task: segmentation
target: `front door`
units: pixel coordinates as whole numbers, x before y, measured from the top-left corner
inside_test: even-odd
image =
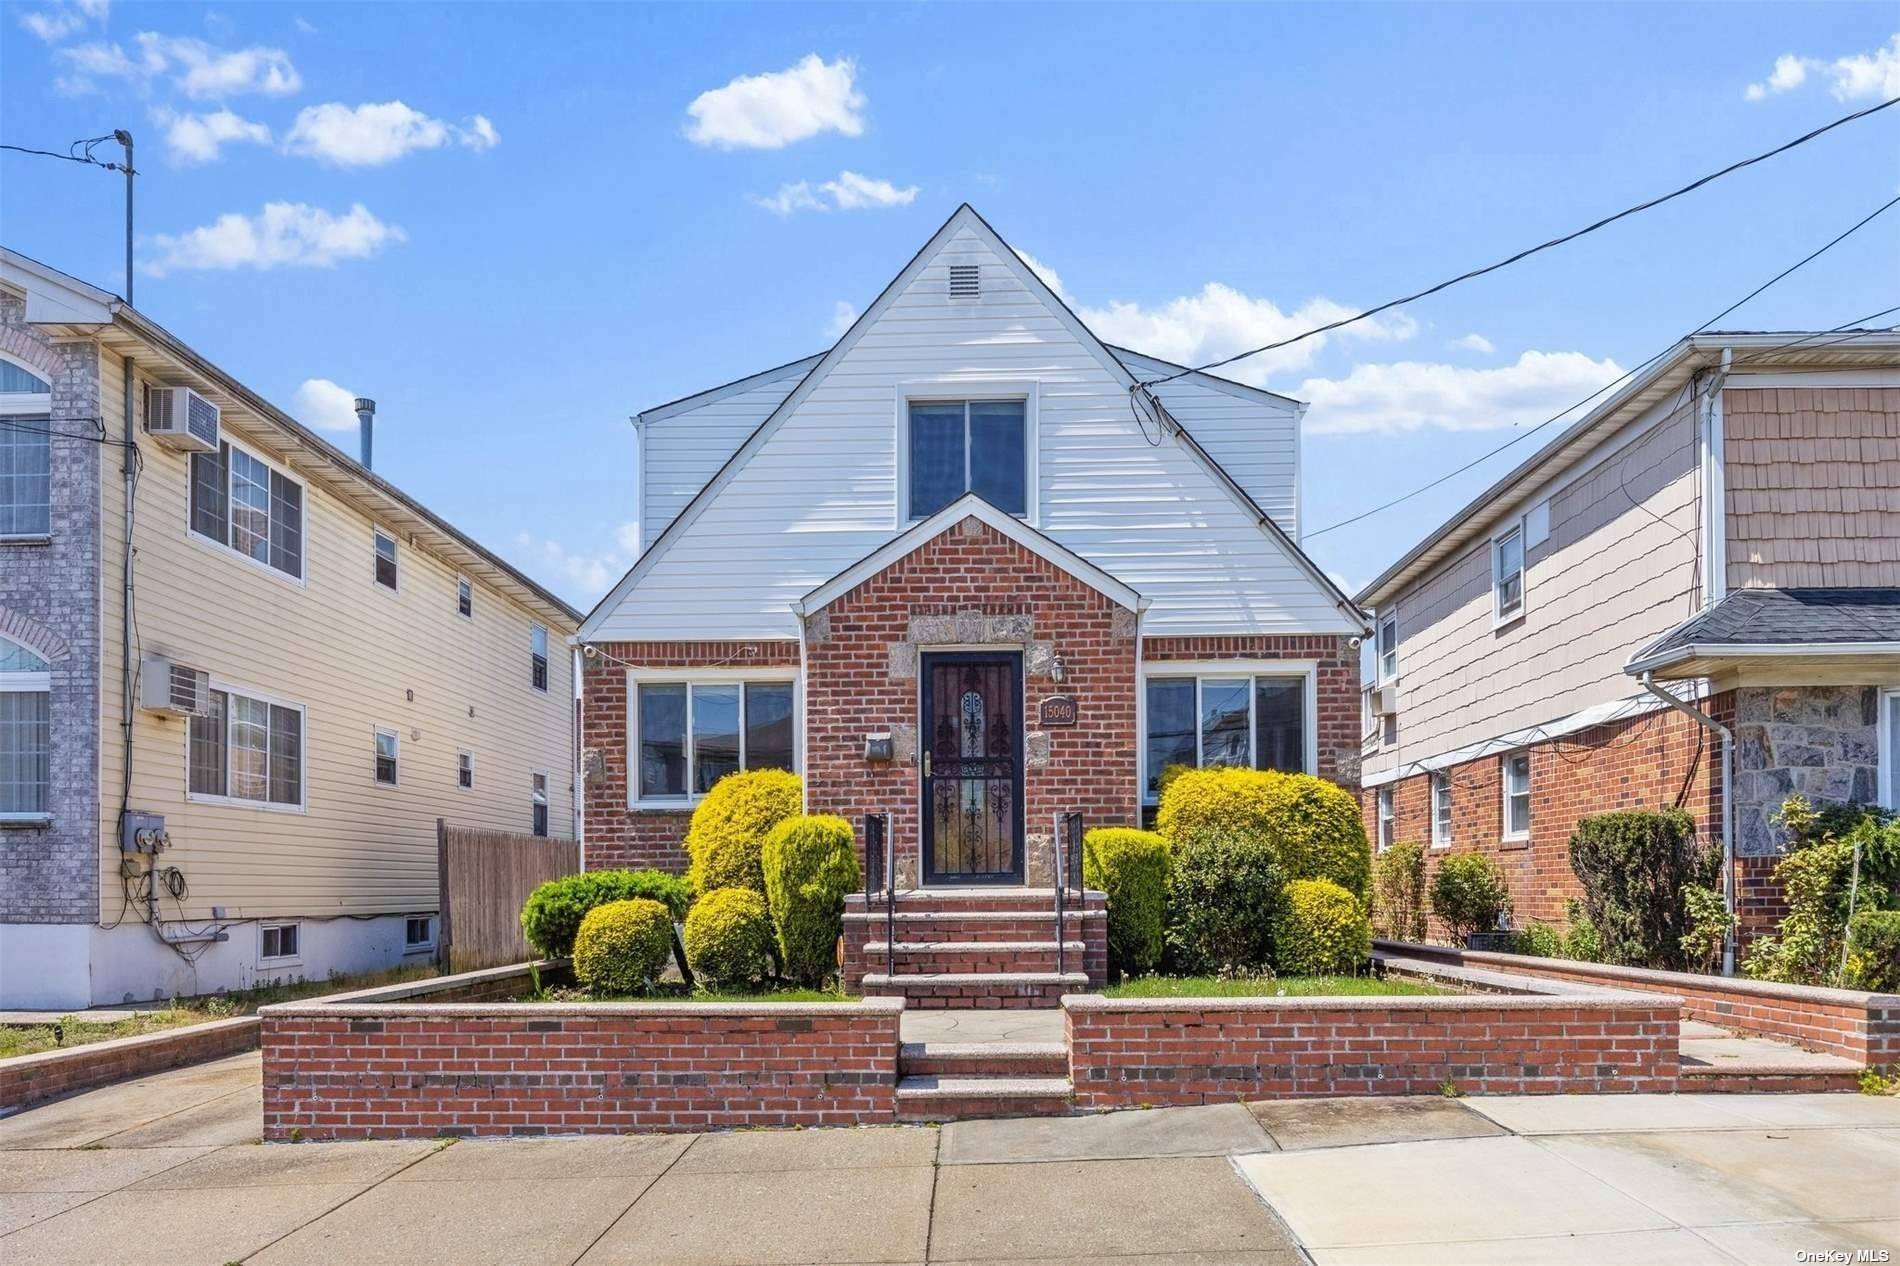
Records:
[[[944,652],[921,657],[922,837],[924,882],[947,885],[1021,882],[1023,877],[1023,749],[1022,660],[1021,653]]]

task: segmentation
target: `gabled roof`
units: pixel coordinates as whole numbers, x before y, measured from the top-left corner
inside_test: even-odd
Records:
[[[634,416],[637,423],[646,424],[660,421],[699,408],[723,398],[746,391],[760,384],[786,378],[795,374],[801,377],[822,359],[826,353],[820,352],[730,381],[645,410]]]
[[[1625,668],[1630,675],[1665,671],[1672,677],[1684,675],[1684,669],[1706,668],[1709,661],[1767,657],[1900,653],[1900,588],[1753,588],[1734,591],[1632,656]]]
[[[817,360],[799,383],[738,448],[591,611],[576,637],[586,642],[639,581],[788,416],[797,410],[813,389],[919,273],[929,259],[958,232],[967,228],[983,238],[1012,269],[1021,284],[1044,301],[1082,347],[1092,352],[1110,376],[1132,392],[1137,382],[1125,363],[1094,334],[1071,309],[972,206],[965,202],[946,220],[832,347]],[[1361,611],[1300,547],[1157,401],[1158,424],[1174,435],[1237,504],[1253,516],[1260,529],[1275,539],[1313,583],[1357,623],[1367,628]]]
[[[1148,600],[1124,583],[1045,534],[973,493],[966,493],[948,505],[907,529],[794,602],[795,615],[813,614],[961,522],[972,517],[1133,612],[1147,608]]]

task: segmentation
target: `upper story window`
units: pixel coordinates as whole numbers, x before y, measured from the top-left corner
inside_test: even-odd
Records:
[[[0,637],[0,820],[39,819],[49,813],[50,761],[50,666],[46,660],[18,643]]]
[[[1385,683],[1394,680],[1398,674],[1398,650],[1396,628],[1396,612],[1380,617],[1377,633],[1378,665],[1378,680]]]
[[[531,627],[530,651],[531,655],[531,684],[534,689],[545,692],[548,688],[548,635],[546,627],[536,622]]]
[[[686,800],[705,794],[723,775],[743,769],[794,769],[793,684],[789,681],[654,681],[638,683],[635,693],[634,740],[638,771],[635,793],[638,800]]]
[[[1500,623],[1517,618],[1524,611],[1524,536],[1521,524],[1493,541],[1494,619]]]
[[[472,584],[466,577],[458,577],[457,584],[457,614],[465,618],[472,617]]]
[[[538,771],[531,774],[531,832],[534,836],[545,837],[549,834],[548,774]]]
[[[1224,765],[1307,773],[1307,675],[1237,674],[1230,670],[1190,676],[1152,675],[1145,682],[1144,798],[1155,801],[1164,774],[1172,767],[1197,768]]]
[[[1430,787],[1431,791],[1432,825],[1431,843],[1434,848],[1448,847],[1452,839],[1452,787],[1449,773],[1441,771],[1431,775]]]
[[[1505,756],[1503,762],[1503,837],[1508,840],[1527,840],[1531,833],[1532,813],[1531,790],[1531,759],[1529,751],[1518,751]]]
[[[376,583],[393,591],[398,589],[397,544],[393,537],[377,529],[374,535],[374,578]]]
[[[50,384],[22,366],[0,358],[0,538],[43,538],[50,534],[51,397]]]
[[[472,789],[474,785],[474,759],[473,754],[467,751],[458,752],[457,770],[457,782],[459,787],[465,789]]]
[[[293,807],[303,805],[303,738],[304,716],[301,708],[265,700],[231,690],[212,689],[207,710],[189,719],[188,792],[194,797]]]
[[[399,765],[399,736],[395,730],[379,728],[375,730],[374,763],[374,779],[377,784],[392,786],[398,785]]]
[[[294,578],[303,577],[304,485],[274,469],[253,454],[227,441],[220,444],[218,452],[192,454],[190,470],[190,527],[193,532]]]
[[[908,514],[912,520],[926,518],[968,492],[974,492],[1007,513],[1020,516],[1028,513],[1028,445],[1025,399],[981,401],[909,401],[907,434]]]

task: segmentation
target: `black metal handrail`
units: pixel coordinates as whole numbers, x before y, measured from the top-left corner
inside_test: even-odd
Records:
[[[1056,814],[1052,849],[1054,856],[1054,898],[1056,945],[1056,966],[1058,975],[1066,973],[1066,890],[1071,880],[1076,884],[1079,898],[1084,892],[1082,876],[1081,845],[1083,830],[1083,817],[1080,811]]]
[[[894,977],[896,960],[894,940],[895,928],[896,872],[895,860],[889,843],[890,814],[886,813],[871,813],[864,816],[864,830],[866,861],[865,896],[867,914],[871,906],[871,895],[874,889],[883,893],[886,910],[886,940],[887,974]]]

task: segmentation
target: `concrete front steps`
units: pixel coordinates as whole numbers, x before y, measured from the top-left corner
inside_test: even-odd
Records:
[[[905,1043],[900,1052],[900,1078],[896,1092],[898,1119],[906,1121],[939,1121],[1003,1117],[1068,1115],[1073,1102],[1065,1043]]]
[[[1681,1090],[1686,1093],[1820,1093],[1857,1091],[1864,1065],[1845,1057],[1802,1049],[1787,1042],[1735,1033],[1702,1021],[1683,1019],[1681,1026]]]
[[[910,1007],[976,1009],[1056,1007],[1063,994],[1084,991],[1103,982],[1106,970],[1106,898],[1097,891],[1071,897],[1064,919],[1059,963],[1053,890],[1010,887],[902,890],[888,913],[883,893],[851,895],[844,916],[844,973],[846,989],[870,996],[902,996]]]

